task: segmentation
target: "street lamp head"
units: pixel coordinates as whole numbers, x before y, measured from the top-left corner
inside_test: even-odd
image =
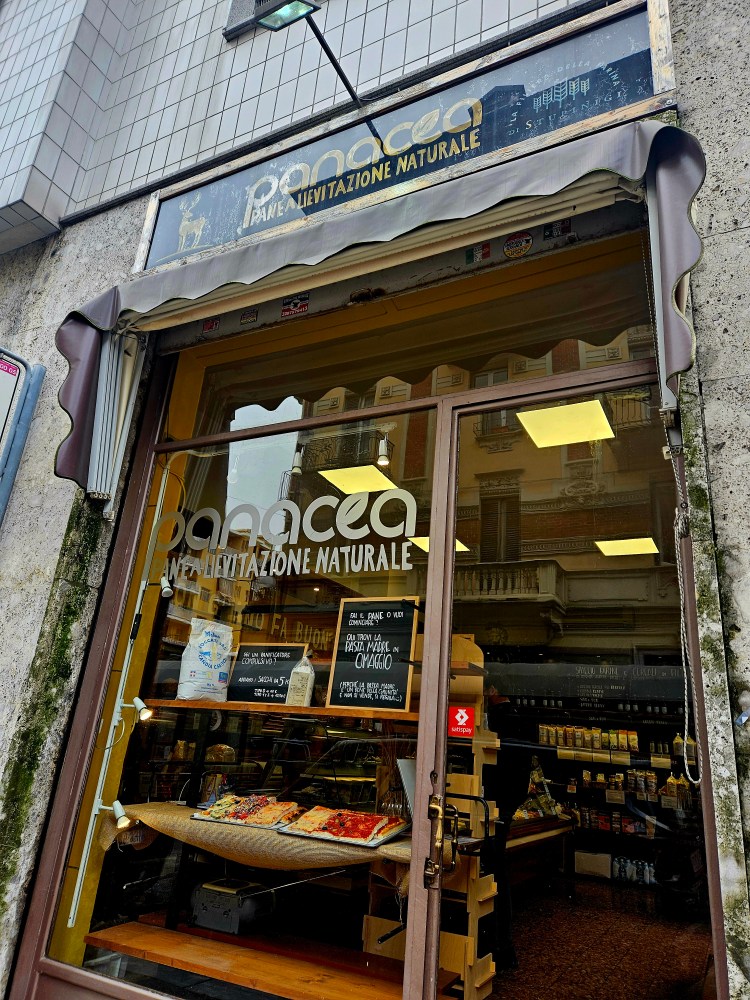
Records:
[[[234,19],[230,16],[231,28],[225,28],[223,34],[228,41],[236,37],[255,26],[263,27],[273,31],[277,31],[287,27],[320,9],[320,5],[312,0],[255,0],[254,6],[250,15],[232,23]],[[241,7],[251,6],[252,0],[241,0]]]

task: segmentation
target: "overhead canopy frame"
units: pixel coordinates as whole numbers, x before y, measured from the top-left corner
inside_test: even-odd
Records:
[[[539,218],[539,200],[560,195],[560,206],[570,201],[563,192],[589,175],[603,172],[647,187],[651,246],[656,296],[655,306],[662,405],[674,409],[679,376],[693,364],[694,334],[685,314],[686,281],[701,252],[701,242],[691,222],[691,205],[705,177],[705,160],[697,139],[678,128],[652,121],[640,121],[603,131],[380,204],[352,210],[345,215],[321,220],[314,217],[302,227],[166,270],[146,274],[121,283],[67,316],[57,332],[56,345],[68,361],[71,369],[59,393],[59,401],[71,418],[72,428],[56,455],[56,474],[92,491],[90,470],[93,436],[102,432],[97,412],[97,386],[100,381],[100,359],[105,335],[162,326],[167,312],[173,324],[179,323],[179,304],[191,311],[206,297],[215,313],[222,298],[228,300],[271,275],[295,265],[315,266],[353,247],[391,242],[428,226],[465,220],[514,200],[510,217],[504,212],[504,225],[523,226],[529,215]],[[422,242],[419,257],[435,253],[433,238]],[[269,296],[279,295],[269,286]]]

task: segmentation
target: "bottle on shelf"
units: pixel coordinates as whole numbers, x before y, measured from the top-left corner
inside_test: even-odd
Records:
[[[290,674],[285,704],[295,706],[310,706],[315,678],[315,671],[307,656],[303,655],[302,659],[294,666]]]

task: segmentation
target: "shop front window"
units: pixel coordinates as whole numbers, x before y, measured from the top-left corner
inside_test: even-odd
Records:
[[[134,626],[111,699],[121,699],[120,721],[97,747],[95,765],[106,771],[98,812],[95,799],[81,813],[81,838],[89,814],[98,834],[71,864],[50,955],[176,996],[196,996],[217,970],[209,959],[196,975],[194,951],[215,940],[243,946],[218,976],[239,988],[249,983],[242,964],[278,952],[310,969],[321,949],[333,949],[339,957],[328,975],[332,982],[365,983],[370,965],[390,983],[400,982],[402,965],[372,955],[385,920],[406,931],[410,809],[413,798],[424,623],[427,540],[431,531],[431,478],[404,480],[415,426],[420,448],[430,456],[434,446],[433,421],[415,423],[411,414],[263,436],[223,445],[173,450],[159,457]],[[265,995],[297,997],[300,983],[285,983],[270,957],[252,983]],[[132,699],[139,698],[153,714],[139,723]],[[118,827],[119,803],[127,814]]]

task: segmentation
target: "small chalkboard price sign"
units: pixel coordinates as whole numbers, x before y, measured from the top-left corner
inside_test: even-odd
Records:
[[[355,598],[342,600],[331,668],[327,706],[342,707],[362,707],[392,711],[408,711],[411,691],[413,651],[418,621],[418,597],[409,596],[396,598]]]
[[[306,644],[240,644],[228,687],[227,698],[231,701],[285,703],[291,671],[306,653],[307,648]]]

